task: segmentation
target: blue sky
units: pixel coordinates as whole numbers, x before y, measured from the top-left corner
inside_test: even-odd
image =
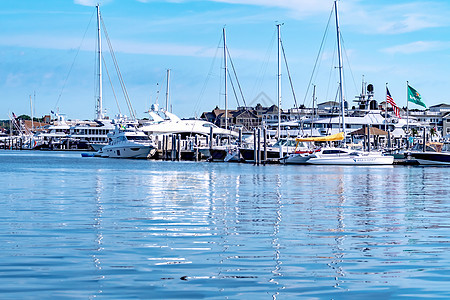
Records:
[[[228,46],[247,104],[254,106],[261,91],[269,97],[262,104],[276,104],[276,87],[277,59],[275,36],[277,22],[282,23],[282,38],[298,104],[311,105],[311,89],[307,92],[314,65],[333,4],[333,0],[237,0],[198,1],[102,0],[101,13],[134,109],[139,117],[146,117],[145,111],[158,97],[160,105],[165,103],[165,78],[167,68],[171,69],[170,93],[173,112],[182,117],[200,116],[202,112],[211,110],[216,106],[224,108],[222,51],[220,47],[222,28],[226,26]],[[73,119],[94,119],[96,94],[95,51],[96,43],[95,0],[52,0],[46,1],[18,0],[1,0],[0,5],[0,110],[5,120],[8,113],[30,114],[30,94],[35,98],[35,116],[41,116],[56,109]],[[375,86],[375,96],[380,101],[384,100],[386,82],[395,101],[401,106],[406,106],[406,80],[421,93],[424,101],[428,106],[441,103],[450,103],[446,93],[450,80],[450,1],[379,0],[375,1],[341,0],[339,4],[341,28],[344,42],[345,97],[350,102],[360,93],[362,76]],[[333,22],[328,32],[318,70],[312,83],[316,84],[318,101],[334,100],[337,87],[335,44],[335,30]],[[103,38],[105,60],[122,113],[129,115],[118,84],[106,43]],[[104,70],[104,106],[109,117],[119,112]],[[285,67],[282,68],[282,83],[283,89],[282,108],[286,109],[295,106]],[[229,108],[235,108],[238,104],[229,85]]]

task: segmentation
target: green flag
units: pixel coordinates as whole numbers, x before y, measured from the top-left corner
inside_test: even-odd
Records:
[[[416,104],[424,107],[425,108],[427,107],[423,101],[422,103],[421,96],[415,89],[408,85],[408,101],[412,102]]]

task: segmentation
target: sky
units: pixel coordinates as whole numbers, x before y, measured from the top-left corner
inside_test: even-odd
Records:
[[[171,110],[181,118],[196,117],[217,107],[225,109],[223,49],[222,29],[226,30],[229,72],[232,78],[236,72],[238,80],[228,80],[228,107],[277,104],[277,54],[276,25],[280,24],[281,37],[290,77],[283,59],[281,73],[282,96],[281,107],[286,110],[298,105],[312,106],[312,86],[316,85],[316,96],[319,103],[335,99],[338,85],[336,51],[336,36],[334,16],[330,17],[334,0],[224,0],[202,1],[180,0],[163,1],[141,0],[49,0],[45,1],[23,0],[1,0],[0,7],[0,119],[7,119],[10,113],[42,116],[56,110],[70,119],[94,119],[98,88],[96,66],[96,5],[99,1],[103,21],[133,109],[139,118],[145,118],[151,104],[158,102],[161,108],[165,106],[167,69],[170,69],[169,102]],[[444,0],[342,0],[338,2],[343,45],[344,75],[344,96],[351,104],[355,96],[360,93],[363,80],[374,85],[376,100],[384,101],[387,83],[392,96],[399,106],[406,106],[406,82],[419,92],[427,106],[450,102],[446,93],[450,80],[450,1]],[[119,113],[130,116],[104,34],[102,40],[104,60],[103,77],[103,105],[108,116],[113,117]],[[411,103],[409,108],[420,108]]]

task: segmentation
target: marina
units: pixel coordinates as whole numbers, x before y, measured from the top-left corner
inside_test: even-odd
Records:
[[[8,118],[0,121],[0,256],[0,299],[391,299],[450,299],[450,259],[447,252],[450,239],[450,104],[445,104],[448,72],[450,60],[441,38],[450,8],[444,1],[430,8],[415,0],[408,0],[400,6],[384,0],[369,4],[359,1],[218,1],[103,1],[79,0],[51,5],[26,1],[0,3],[5,31],[0,48],[0,85],[3,92],[0,108]],[[269,26],[273,32],[272,40],[262,42]],[[345,44],[342,33],[351,38]],[[362,78],[358,84],[353,72]]]

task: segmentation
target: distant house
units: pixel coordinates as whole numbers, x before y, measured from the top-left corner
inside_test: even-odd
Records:
[[[442,130],[443,136],[445,136],[450,135],[450,112],[446,114],[442,117],[442,122],[443,132]]]
[[[27,131],[31,131],[35,132],[42,131],[46,130],[46,126],[48,126],[51,124],[49,123],[35,121],[33,122],[30,120],[22,120],[21,122],[22,126],[24,126]]]
[[[238,126],[236,127],[241,127],[245,130],[250,130],[261,125],[263,121],[269,123],[278,122],[278,108],[275,104],[269,107],[264,107],[259,103],[254,107],[239,107],[235,110],[228,110],[227,120],[229,127]],[[213,123],[220,127],[225,128],[225,110],[220,109],[216,106],[214,110],[210,112],[206,112],[202,113],[201,118]],[[288,117],[283,116],[285,120]]]
[[[260,121],[258,117],[254,111],[252,110],[244,109],[246,110],[240,110],[235,113],[234,118],[234,124],[239,127],[241,127],[245,130],[249,130],[260,125]]]
[[[429,107],[429,111],[432,112],[436,112],[445,114],[446,113],[450,112],[450,105],[442,103],[443,104],[440,104],[432,106]]]

